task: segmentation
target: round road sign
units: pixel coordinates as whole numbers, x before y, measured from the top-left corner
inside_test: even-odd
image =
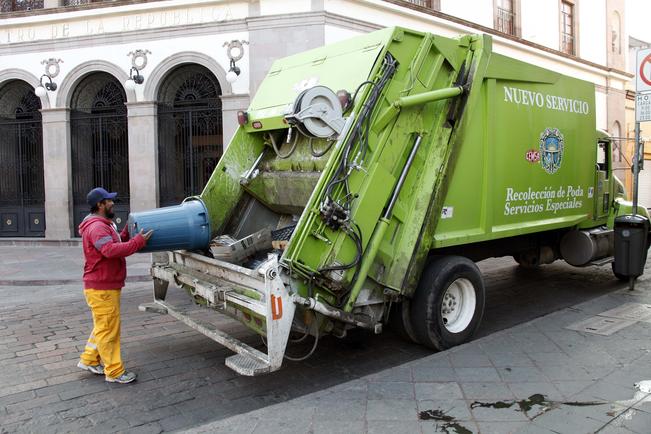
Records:
[[[651,86],[651,54],[649,54],[640,62],[639,71],[639,75],[641,80],[647,85]]]
[[[636,88],[636,92],[651,92],[651,48],[639,49],[636,54],[636,71],[635,69],[636,77],[635,82]]]

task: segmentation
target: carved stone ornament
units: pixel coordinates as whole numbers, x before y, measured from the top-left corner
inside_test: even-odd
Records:
[[[227,47],[227,55],[229,59],[235,62],[240,60],[244,55],[244,51],[243,44],[249,44],[249,42],[245,40],[232,40],[229,42],[225,42],[222,46]]]
[[[137,49],[137,50],[128,53],[127,56],[131,56],[132,60],[132,67],[139,71],[144,69],[148,63],[147,54],[153,54],[148,50]]]
[[[52,58],[44,60],[40,63],[45,65],[45,75],[49,77],[49,78],[53,78],[57,77],[60,72],[60,68],[59,63],[63,63],[63,59]]]

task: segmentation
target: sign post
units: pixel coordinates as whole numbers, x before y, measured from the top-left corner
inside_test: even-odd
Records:
[[[633,213],[637,215],[638,199],[638,190],[639,172],[642,168],[640,164],[640,122],[644,122],[651,121],[651,49],[637,50],[636,77],[636,111],[635,134],[635,143],[633,173]]]

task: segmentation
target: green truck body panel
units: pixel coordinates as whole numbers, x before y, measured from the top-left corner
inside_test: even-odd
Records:
[[[570,225],[589,220],[594,227],[594,196],[596,153],[594,85],[538,68],[493,54],[489,62],[499,67],[489,67],[481,89],[481,102],[472,114],[473,124],[461,146],[460,156],[444,204],[452,210],[438,224],[435,237],[435,246],[439,247],[508,236]],[[545,133],[550,130],[551,140],[562,140],[562,155],[560,163],[546,171],[542,163],[541,142]],[[514,80],[515,72],[519,66],[523,70],[518,80]],[[509,69],[503,70],[502,63],[509,65]]]

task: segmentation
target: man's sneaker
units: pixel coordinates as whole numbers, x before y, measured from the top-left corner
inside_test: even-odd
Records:
[[[136,378],[136,374],[132,372],[126,372],[126,370],[123,374],[118,377],[114,377],[116,378],[106,376],[105,380],[108,382],[112,382],[124,384],[132,382],[137,379]]]
[[[105,374],[104,373],[104,369],[102,365],[87,365],[83,363],[80,361],[77,366],[77,367],[90,372],[94,374],[101,375]]]

